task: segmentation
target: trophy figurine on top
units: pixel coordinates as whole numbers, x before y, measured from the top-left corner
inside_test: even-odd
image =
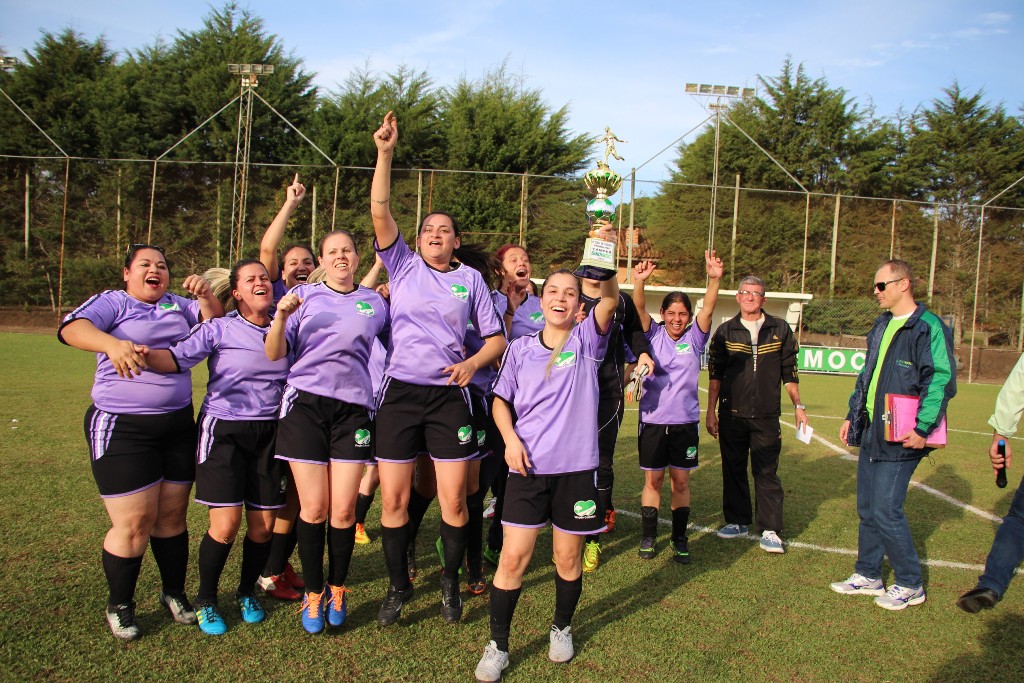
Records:
[[[610,128],[605,127],[605,136],[598,138],[598,142],[604,142],[606,147],[604,161],[597,161],[597,167],[585,173],[583,181],[593,198],[588,201],[586,210],[591,230],[588,238],[585,242],[583,256],[580,266],[574,271],[576,275],[583,278],[601,281],[610,279],[616,276],[617,244],[597,236],[600,231],[611,227],[615,217],[616,204],[608,197],[620,189],[622,177],[608,166],[609,155],[622,161],[615,148],[615,142],[625,142],[614,135]]]

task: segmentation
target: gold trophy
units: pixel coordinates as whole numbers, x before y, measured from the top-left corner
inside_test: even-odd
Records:
[[[593,198],[588,201],[586,210],[591,230],[585,243],[581,264],[575,271],[576,275],[584,278],[601,281],[613,278],[617,273],[617,244],[594,236],[599,229],[614,222],[616,205],[609,197],[619,190],[623,178],[610,168],[607,163],[609,155],[621,161],[623,158],[616,153],[615,142],[626,142],[615,136],[610,129],[606,127],[604,136],[597,140],[606,144],[605,159],[597,162],[597,168],[588,171],[584,176],[583,181]]]

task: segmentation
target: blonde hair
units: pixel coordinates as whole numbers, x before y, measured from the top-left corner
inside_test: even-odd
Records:
[[[545,370],[545,379],[549,379],[554,364],[562,352],[571,335],[572,330],[576,325],[575,321],[569,331],[559,344],[553,349],[547,363]],[[571,276],[576,282],[578,291],[582,291],[582,286],[578,277],[572,272],[566,269],[561,269],[551,272],[545,279],[541,287],[541,297],[543,297],[544,290],[552,277],[556,275],[563,274]]]
[[[308,276],[305,282],[308,284],[314,284],[324,282],[326,278],[326,269],[322,266],[317,266]]]
[[[231,295],[232,288],[230,282],[231,271],[225,268],[215,267],[205,271],[202,276],[210,285],[212,294],[221,302],[224,308],[225,312],[232,310],[236,307],[236,303],[234,299]]]

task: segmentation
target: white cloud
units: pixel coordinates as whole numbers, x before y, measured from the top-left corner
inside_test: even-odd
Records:
[[[980,20],[982,24],[989,25],[1005,24],[1012,20],[1012,15],[1001,12],[992,12],[981,15]]]

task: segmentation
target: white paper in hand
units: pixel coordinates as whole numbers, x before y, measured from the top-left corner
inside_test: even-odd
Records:
[[[801,423],[796,432],[796,438],[803,443],[810,444],[814,430],[806,423]]]

